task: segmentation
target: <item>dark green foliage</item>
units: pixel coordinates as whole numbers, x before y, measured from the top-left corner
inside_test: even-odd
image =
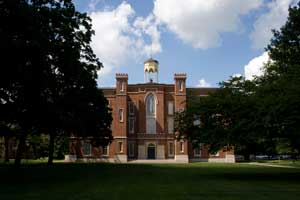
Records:
[[[42,134],[40,135],[30,135],[27,137],[26,144],[26,148],[25,157],[33,159],[37,159],[44,158],[48,157],[49,151],[49,136],[47,135]]]
[[[262,118],[264,122],[272,131],[271,138],[277,138],[278,144],[277,149],[282,146],[285,153],[289,148],[291,153],[300,153],[300,71],[300,1],[297,6],[289,9],[289,16],[285,25],[279,31],[273,30],[274,36],[267,48],[270,57],[272,61],[267,64],[265,68],[266,73],[261,77],[256,80],[259,86],[256,94],[260,100],[260,112],[264,114]]]
[[[185,113],[177,114],[175,119],[176,123],[176,130],[190,139],[195,145],[201,143],[209,145],[211,154],[225,147],[229,148],[235,147],[236,151],[240,151],[243,155],[248,155],[257,151],[258,145],[260,139],[259,136],[262,131],[261,126],[256,120],[255,105],[255,100],[252,95],[256,87],[255,84],[250,81],[246,80],[242,77],[232,77],[231,79],[220,84],[221,88],[216,92],[206,97],[201,97],[189,98],[187,110]],[[200,125],[193,125],[196,118],[201,121]]]
[[[213,152],[225,146],[229,147],[234,146],[236,153],[242,154],[248,159],[250,154],[263,154],[272,155],[278,153],[300,154],[300,43],[300,1],[297,6],[289,9],[289,16],[285,25],[279,31],[273,30],[274,35],[266,50],[268,51],[271,61],[267,63],[264,69],[265,72],[263,76],[257,77],[252,81],[246,80],[242,77],[231,77],[228,81],[220,83],[220,89],[216,92],[207,97],[195,99],[188,102],[188,108],[186,112],[177,116],[176,121],[176,129],[181,137],[187,137],[194,143],[202,143],[210,145],[210,151]],[[193,116],[201,116],[201,126],[196,126],[193,125]]]
[[[71,0],[0,0],[0,40],[1,46],[0,59],[3,64],[0,75],[0,107],[1,111],[0,120],[9,123],[15,124],[21,129],[17,134],[19,141],[16,163],[20,163],[21,154],[24,150],[26,138],[29,133],[35,135],[46,134],[50,136],[49,153],[49,165],[52,161],[56,137],[62,134],[67,136],[71,134],[81,136],[96,136],[95,144],[110,142],[111,138],[110,126],[111,117],[107,101],[103,96],[102,92],[98,90],[96,85],[97,71],[101,69],[102,65],[91,49],[90,44],[92,34],[91,21],[87,14],[77,12]]]

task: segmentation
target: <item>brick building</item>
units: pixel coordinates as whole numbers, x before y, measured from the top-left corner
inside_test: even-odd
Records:
[[[216,155],[209,155],[207,148],[201,146],[193,149],[187,140],[176,141],[174,131],[174,116],[175,112],[186,109],[186,100],[192,95],[206,96],[209,92],[213,92],[217,88],[186,88],[186,74],[174,74],[174,83],[170,84],[158,83],[158,61],[149,58],[144,64],[144,76],[145,82],[140,84],[128,84],[128,74],[116,74],[116,87],[110,88],[101,88],[109,102],[109,106],[112,108],[112,115],[113,119],[112,126],[113,141],[109,146],[100,148],[95,148],[90,145],[87,139],[85,142],[74,139],[70,142],[71,154],[76,154],[75,148],[81,148],[81,159],[93,159],[114,162],[127,162],[133,160],[142,160],[153,159],[168,160],[172,162],[207,161],[220,162],[235,162],[233,151],[220,150]],[[68,159],[75,159],[76,156],[69,155]]]

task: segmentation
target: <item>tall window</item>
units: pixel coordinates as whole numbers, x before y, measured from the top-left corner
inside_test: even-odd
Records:
[[[133,122],[135,122],[134,118],[130,118],[129,121],[129,133],[134,133],[134,129],[135,123]]]
[[[123,143],[122,142],[118,142],[118,152],[121,153],[123,152]]]
[[[155,96],[153,94],[149,94],[146,99],[146,133],[152,134],[156,133],[156,103]]]
[[[120,92],[123,92],[124,90],[124,81],[120,80],[119,82],[120,86]]]
[[[108,152],[108,146],[103,146],[102,149],[102,154],[104,155],[108,155],[109,150]]]
[[[202,149],[201,144],[200,144],[194,148],[194,156],[197,157],[201,157],[201,147]]]
[[[129,102],[129,113],[130,115],[134,115],[134,103],[133,102]]]
[[[174,113],[174,103],[172,102],[168,102],[168,113],[169,115],[173,115]]]
[[[90,143],[88,143],[84,142],[83,145],[83,152],[84,156],[90,156],[91,154],[92,148]]]
[[[183,81],[181,80],[178,81],[179,87],[179,91],[183,91]]]
[[[173,142],[169,142],[168,145],[168,152],[169,156],[173,156],[174,154],[174,143]]]
[[[168,125],[168,133],[171,134],[174,132],[174,118],[172,117],[168,117],[167,121]]]
[[[150,116],[155,116],[156,112],[155,98],[153,94],[152,94],[148,95],[148,96],[146,100],[146,107],[147,115]]]
[[[184,151],[184,143],[182,142],[180,142],[180,152],[183,153]]]
[[[123,122],[123,109],[120,108],[119,111],[119,121],[122,122]]]
[[[133,157],[134,155],[134,150],[135,146],[133,142],[130,142],[129,145],[129,156]]]

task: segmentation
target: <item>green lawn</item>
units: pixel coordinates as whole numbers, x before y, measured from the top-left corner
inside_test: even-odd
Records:
[[[263,163],[275,165],[288,166],[295,167],[299,167],[300,169],[300,160],[269,160],[271,161],[266,160],[264,161],[258,161],[259,163]]]
[[[70,164],[57,163],[50,168],[40,164],[25,164],[21,169],[16,169],[9,165],[0,165],[0,199],[6,200],[11,199],[26,199],[30,200],[41,199],[61,199],[65,200],[70,199],[75,200],[100,199],[137,199],[141,200],[148,199],[203,199],[207,200],[216,199],[227,199],[231,200],[240,199],[246,200],[275,199],[300,199],[300,169],[291,169],[254,166],[246,164],[223,164],[199,163],[170,165],[130,164],[86,164],[82,163]]]

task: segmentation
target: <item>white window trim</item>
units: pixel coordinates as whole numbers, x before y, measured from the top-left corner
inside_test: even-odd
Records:
[[[219,157],[220,155],[219,156],[219,151],[214,154],[210,154],[210,156],[215,157]]]
[[[201,157],[202,153],[202,148],[201,150],[202,146],[203,145],[199,144],[198,147],[197,147],[193,150],[195,158],[196,157]],[[200,149],[199,150],[199,154],[196,153],[196,148]]]
[[[124,90],[124,81],[122,80],[121,79],[119,83],[120,85],[120,92],[123,92]]]
[[[179,148],[181,149],[179,149],[181,153],[184,153],[184,142],[181,141],[179,144],[180,144]]]
[[[118,143],[118,151],[119,153],[123,153],[123,143],[124,142],[120,141]],[[121,150],[120,147],[120,143],[121,145]]]
[[[103,153],[104,151],[104,147],[102,147],[102,154],[104,156],[108,156],[109,154],[109,145],[106,146],[107,152],[106,154]]]
[[[174,132],[174,117],[168,117],[167,120],[167,126],[168,132],[167,130],[168,134],[173,134]],[[171,119],[172,121],[173,125],[172,123],[173,130],[170,130],[169,124],[170,122]]]
[[[170,156],[174,156],[175,147],[174,142],[168,142],[168,155]],[[171,155],[170,150],[170,146],[173,146],[173,152]]]
[[[119,108],[119,114],[118,112],[119,118],[120,123],[121,122],[124,122],[124,109],[123,108]],[[120,116],[120,114],[121,114],[121,115]]]
[[[153,93],[148,93],[145,98],[145,102],[146,116],[146,134],[156,134],[157,128],[156,122],[157,108],[158,103],[156,95]],[[151,95],[153,96],[154,104],[154,111],[153,113],[149,113],[148,110],[148,99],[150,96]],[[151,127],[149,124],[151,122],[153,122]],[[154,128],[153,129],[153,130],[150,129]],[[153,121],[154,119],[154,123]]]
[[[179,87],[179,91],[182,92],[183,90],[183,81],[181,80],[178,81]]]
[[[174,115],[174,102],[173,101],[169,101],[168,104],[168,115]],[[170,112],[170,104],[172,104],[172,112]]]

